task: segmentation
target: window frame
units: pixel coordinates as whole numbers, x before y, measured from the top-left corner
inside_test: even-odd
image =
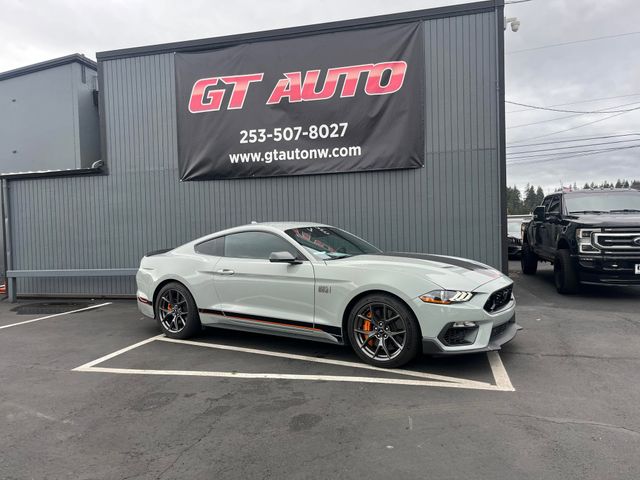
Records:
[[[293,251],[297,252],[296,260],[301,261],[310,261],[308,257],[299,249],[297,245],[289,241],[289,239],[284,235],[280,235],[275,232],[264,230],[253,229],[249,230],[244,230],[225,234],[206,239],[194,245],[194,251],[199,254],[213,257],[234,259],[243,260],[262,260],[269,262],[269,258],[244,257],[228,256],[226,253],[226,238],[230,236],[248,233],[259,233],[273,236],[285,242]],[[197,251],[197,247],[203,244],[218,239],[224,239],[222,255],[217,256],[199,252]]]
[[[562,210],[563,204],[561,195],[552,195],[550,200],[548,209],[546,211],[548,216],[549,215],[553,215],[558,216],[562,215]],[[556,211],[551,211],[551,207],[557,199],[558,203],[558,210]]]

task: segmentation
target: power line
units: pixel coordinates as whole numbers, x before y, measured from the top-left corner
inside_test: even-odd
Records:
[[[617,95],[619,96],[602,97],[572,102],[563,103],[559,104],[548,105],[547,107],[554,107],[586,103],[590,103],[598,101],[611,99],[624,98],[636,96],[640,96],[640,93],[633,93],[635,94]],[[525,109],[514,110],[505,112],[508,114],[511,114],[523,112],[532,110],[534,108],[523,108]]]
[[[542,120],[540,121],[523,124],[516,125],[508,127],[506,127],[506,130],[508,130],[520,128],[539,124],[552,122],[569,118],[574,118],[572,117],[580,116],[580,114],[573,114],[569,115],[558,117],[551,119]]]
[[[614,151],[631,149],[634,148],[639,148],[640,144],[638,145],[623,147],[619,147],[598,151],[574,155],[570,155],[558,157],[552,157],[544,159],[536,159],[532,160],[528,159],[520,161],[516,160],[511,162],[507,162],[507,165],[514,165],[532,163],[539,163],[551,161],[555,161],[567,159],[587,156]]]
[[[548,157],[558,155],[565,155],[569,154],[572,155],[581,153],[596,152],[602,152],[614,150],[618,148],[620,149],[640,147],[640,144],[635,144],[635,145],[623,147],[602,148],[592,149],[578,150],[571,152],[567,152],[547,153],[531,154],[515,157],[509,156],[509,158],[514,158],[514,160],[518,160],[531,158]]]
[[[505,103],[526,107],[528,107],[532,109],[548,111],[564,113],[586,114],[607,113],[625,113],[631,111],[640,109],[640,107],[636,107],[631,109],[623,110],[611,110],[611,108],[619,108],[617,107],[610,107],[598,110],[588,111],[581,111],[561,109],[539,106],[521,103],[510,101],[505,101]],[[632,105],[640,102],[635,102],[625,105]]]
[[[520,140],[512,143],[512,144],[516,144],[521,143],[525,141],[533,140],[550,136],[565,132],[570,131],[607,120],[630,112],[624,112],[622,113],[617,113],[613,115],[593,121],[581,124],[570,128],[557,131],[542,135],[525,139]]]
[[[630,139],[626,140],[622,140],[607,142],[592,143],[586,144],[581,144],[570,146],[556,147],[544,149],[531,150],[514,152],[507,155],[511,158],[515,155],[520,155],[532,153],[543,152],[547,152],[559,150],[564,150],[578,148],[594,146],[608,145],[631,142],[638,140],[636,139]],[[558,152],[561,153],[568,153],[566,152]]]
[[[607,39],[623,37],[633,35],[640,34],[640,31],[634,31],[620,34],[610,35],[598,37],[594,37],[585,39],[572,41],[553,44],[546,45],[535,47],[523,49],[506,52],[506,56],[511,54],[537,50],[556,47],[589,42]]]
[[[548,142],[541,142],[529,144],[515,145],[507,145],[506,149],[520,148],[532,146],[549,145],[564,143],[568,143],[582,141],[603,139],[610,138],[616,138],[630,136],[640,136],[640,133],[629,133],[625,134],[614,134],[598,136],[582,137],[575,137],[567,139],[562,139],[554,141]]]

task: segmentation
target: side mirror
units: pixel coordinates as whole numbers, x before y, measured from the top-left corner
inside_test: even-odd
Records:
[[[542,222],[545,221],[545,207],[543,206],[539,206],[534,209],[533,214],[534,221],[538,222]]]
[[[270,254],[269,261],[273,263],[281,263],[298,264],[303,263],[296,258],[293,254],[287,251],[282,251],[280,252],[273,252]]]

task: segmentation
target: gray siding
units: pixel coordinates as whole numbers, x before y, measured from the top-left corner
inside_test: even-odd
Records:
[[[0,173],[21,172],[56,169],[72,169],[90,165],[99,158],[100,145],[97,107],[93,104],[93,91],[98,73],[77,63],[63,65],[6,79],[0,81],[0,165]],[[85,72],[83,83],[82,68]]]
[[[498,104],[498,37],[496,13],[484,13],[426,21],[425,35],[426,71],[426,167],[422,169],[309,176],[179,183],[177,165],[173,55],[166,54],[111,60],[102,63],[108,176],[15,180],[11,182],[10,193],[15,269],[134,268],[146,251],[177,245],[210,232],[255,220],[303,220],[325,222],[343,227],[388,250],[431,252],[469,257],[500,267],[502,257]],[[18,293],[134,294],[135,286],[132,278],[86,279],[19,279]]]

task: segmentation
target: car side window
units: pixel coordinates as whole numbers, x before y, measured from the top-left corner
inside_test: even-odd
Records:
[[[545,207],[545,211],[548,211],[549,205],[551,201],[552,197],[551,196],[544,198],[542,205],[543,206]]]
[[[215,256],[224,256],[224,245],[225,241],[224,237],[218,237],[213,239],[200,243],[195,246],[195,251],[201,254]]]
[[[285,240],[271,233],[254,231],[226,235],[225,239],[224,252],[224,257],[259,259],[269,259],[271,253],[285,251],[289,252],[298,259],[302,260],[306,260],[299,251]]]
[[[557,196],[552,197],[548,210],[549,215],[550,214],[559,215],[560,213],[561,198],[557,194]]]

